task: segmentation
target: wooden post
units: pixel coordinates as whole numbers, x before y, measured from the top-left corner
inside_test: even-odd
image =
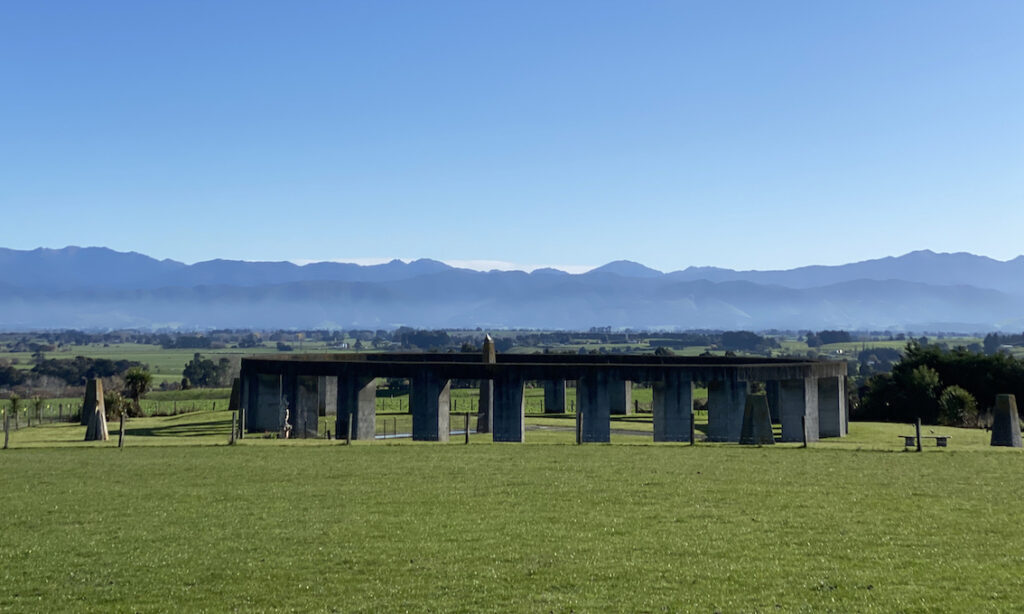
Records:
[[[582,416],[580,412],[576,412],[575,416],[576,438],[576,444],[579,445],[582,443]]]
[[[691,407],[690,416],[690,444],[691,446],[695,445],[695,414]]]
[[[347,429],[346,438],[346,445],[350,445],[352,436],[352,422],[353,414],[350,412],[348,415]]]
[[[118,444],[118,448],[123,448],[125,439],[125,413],[122,411],[120,415],[119,435]]]
[[[806,416],[801,416],[802,432],[802,446],[800,447],[807,448],[807,440],[808,438],[806,422]]]
[[[8,449],[9,445],[9,432],[10,428],[9,413],[5,412],[4,415],[4,442],[3,449]]]
[[[173,403],[172,410],[174,415],[177,415],[176,402],[177,401],[173,401]]]
[[[393,434],[397,439],[397,418],[396,416],[393,420]]]
[[[233,445],[236,443],[237,421],[237,412],[232,412],[231,435],[230,433],[229,445]]]
[[[916,441],[916,452],[922,452],[921,431],[921,419],[917,418],[915,425]]]
[[[238,439],[243,439],[244,437],[246,417],[246,408],[242,407],[239,411],[239,424],[237,436]]]
[[[464,415],[465,418],[464,422],[465,428],[465,438],[464,443],[468,445],[469,441],[469,437],[470,429],[469,425],[470,423],[470,413],[466,411]]]
[[[212,411],[216,411],[216,401],[214,401],[212,405]]]

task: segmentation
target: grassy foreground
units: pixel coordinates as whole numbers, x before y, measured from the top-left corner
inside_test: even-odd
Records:
[[[0,454],[0,611],[496,611],[879,611],[1009,611],[1024,608],[1024,546],[1019,488],[1024,454],[975,446],[904,454],[890,436],[898,426],[856,425],[849,441],[837,446],[748,448],[731,445],[634,445],[484,444],[356,443],[249,440],[228,448],[223,416],[200,414],[133,421],[130,448],[79,443],[82,426],[53,425],[18,432],[15,447]],[[555,443],[555,435],[532,437],[527,439]],[[877,437],[877,449],[856,451]]]

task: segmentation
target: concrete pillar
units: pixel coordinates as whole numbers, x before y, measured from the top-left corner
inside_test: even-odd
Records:
[[[819,437],[841,437],[847,435],[845,377],[824,377],[818,379],[818,395]]]
[[[417,441],[449,441],[450,431],[449,427],[450,413],[450,380],[440,378],[436,373],[423,368],[411,380],[410,403],[413,421],[413,439]]]
[[[1022,440],[1018,411],[1014,394],[999,394],[996,398],[996,404],[994,409],[990,445],[1007,447],[1022,448]]]
[[[229,400],[228,411],[240,411],[242,400],[242,386],[240,377],[232,378],[232,383]]]
[[[277,429],[279,433],[283,433],[285,424],[287,417],[287,423],[292,427],[290,437],[296,437],[296,426],[298,395],[298,377],[294,372],[282,375],[281,382],[282,393],[280,400],[278,425]]]
[[[780,405],[780,382],[776,380],[769,380],[765,382],[765,392],[770,414],[771,422],[776,424],[781,422]]]
[[[477,427],[476,429],[478,433],[486,433],[491,432],[494,403],[494,382],[491,380],[482,380],[480,386],[477,421]]]
[[[301,375],[296,377],[296,399],[293,411],[293,431],[291,435],[294,438],[317,438],[318,434],[319,377]]]
[[[336,398],[335,407],[332,413],[336,413],[335,432],[338,439],[346,437],[348,432],[348,421],[350,414],[352,418],[352,438],[358,440],[373,440],[375,436],[376,402],[376,393],[377,381],[375,377],[357,376],[346,373],[336,378],[328,378],[334,380],[336,388]]]
[[[337,397],[338,391],[338,381],[337,377],[320,376],[318,384],[318,410],[320,416],[336,415],[338,403]]]
[[[752,394],[747,396],[744,412],[739,444],[744,445],[773,445],[775,441],[766,394]]]
[[[243,437],[248,428],[246,420],[250,405],[250,399],[253,398],[252,387],[252,381],[253,379],[251,375],[243,371],[240,375],[240,396],[239,419],[239,436]]]
[[[818,441],[819,428],[818,423],[818,386],[815,378],[804,378],[779,381],[779,394],[780,416],[782,427],[782,442],[799,442],[803,441],[802,424],[802,419],[806,419],[807,431],[807,440],[811,442]]]
[[[524,442],[525,426],[525,402],[524,391],[525,381],[520,377],[508,372],[503,372],[494,383],[494,403],[492,440],[496,442]]]
[[[98,409],[105,413],[104,393],[101,379],[94,378],[87,381],[85,397],[80,415],[81,425],[88,426],[92,420],[93,414]]]
[[[710,441],[731,442],[739,442],[747,393],[747,382],[734,379],[728,379],[709,382],[708,414],[709,424],[708,437]]]
[[[609,381],[608,374],[602,371],[593,370],[580,377],[577,381],[577,398],[576,405],[582,421],[582,442],[610,442],[610,422]]]
[[[616,415],[630,415],[633,413],[632,390],[632,382],[624,379],[613,377],[609,380],[608,387],[610,396],[609,399],[610,413]]]
[[[280,427],[282,412],[282,376],[275,374],[257,374],[250,380],[256,384],[249,389],[256,393],[251,395],[249,409],[247,413],[247,427],[250,432],[277,432]]]
[[[491,432],[493,420],[494,402],[494,382],[491,380],[482,380],[480,386],[477,422],[477,433],[484,433]],[[492,338],[486,333],[483,343],[482,350],[482,362],[486,364],[492,364],[496,363],[496,349]]]
[[[674,370],[666,372],[664,381],[657,381],[653,383],[653,411],[654,441],[683,442],[690,442],[690,423],[692,408],[692,398],[693,384],[688,375]]]
[[[543,382],[544,390],[544,413],[564,413],[567,407],[566,398],[566,384],[565,380],[547,380]]]

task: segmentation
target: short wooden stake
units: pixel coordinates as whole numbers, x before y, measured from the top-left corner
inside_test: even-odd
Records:
[[[690,446],[695,445],[695,414],[691,408],[690,417]]]
[[[237,436],[239,440],[244,438],[245,425],[246,419],[246,411],[243,407],[239,412],[239,426]]]
[[[922,452],[921,431],[921,420],[922,419],[918,418],[915,423],[916,441],[916,452]]]
[[[123,411],[120,415],[119,433],[118,444],[118,448],[123,448],[125,441],[125,414]]]
[[[802,447],[805,448],[807,447],[807,442],[808,438],[806,422],[806,416],[801,416],[802,432]]]
[[[3,449],[8,449],[9,445],[9,435],[10,425],[9,414],[5,412],[4,415],[4,442]]]
[[[465,428],[465,438],[464,443],[467,444],[469,443],[469,435],[470,413],[466,411],[464,415],[465,418],[464,422]]]
[[[582,443],[582,416],[581,412],[576,412],[575,416],[576,438],[576,444],[579,445]]]
[[[350,412],[348,415],[347,429],[346,438],[346,445],[350,445],[352,437],[352,424],[353,414]]]
[[[231,435],[230,433],[229,445],[233,445],[236,443],[237,423],[237,412],[232,412]]]

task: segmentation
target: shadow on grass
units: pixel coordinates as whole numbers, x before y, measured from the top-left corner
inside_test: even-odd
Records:
[[[230,425],[221,418],[190,422],[186,424],[171,424],[163,426],[132,427],[130,423],[126,426],[126,436],[153,437],[191,437],[228,435],[230,431]],[[116,424],[110,431],[112,436],[116,434],[117,430]]]

